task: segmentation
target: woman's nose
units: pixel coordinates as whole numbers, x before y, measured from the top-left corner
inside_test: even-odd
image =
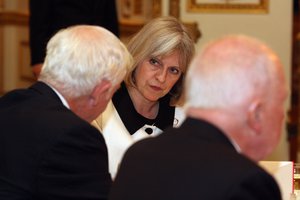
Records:
[[[156,76],[157,80],[161,81],[159,82],[164,82],[166,79],[167,74],[167,70],[163,68],[161,68],[161,69],[157,71]]]

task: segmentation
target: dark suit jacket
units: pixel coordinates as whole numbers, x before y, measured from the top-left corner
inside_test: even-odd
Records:
[[[59,98],[51,88],[42,82],[38,82],[28,89],[13,91],[0,98],[0,200],[22,199],[26,200],[35,199],[46,200],[50,199],[57,200],[85,199],[92,200],[106,199],[111,185],[111,179],[108,170],[108,166],[107,149],[102,134],[88,123],[80,118],[64,106]]]
[[[156,138],[145,139],[135,144],[127,151],[121,164],[120,169],[111,190],[110,196],[109,200],[195,200],[227,200],[231,199],[240,200],[248,200],[252,199],[261,200],[277,200],[281,198],[279,189],[275,181],[272,177],[256,164],[237,152],[231,143],[220,130],[206,122],[194,119],[188,118],[179,129],[170,129]]]
[[[83,24],[96,25],[101,26],[109,30],[117,36],[119,36],[119,31],[116,5],[115,0],[30,0],[30,36],[31,58],[31,64],[43,63],[45,55],[47,42],[58,30],[74,25]]]

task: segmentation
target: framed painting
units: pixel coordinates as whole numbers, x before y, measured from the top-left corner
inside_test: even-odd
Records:
[[[264,13],[268,13],[269,0],[187,0],[187,11],[189,12],[210,13],[250,13],[255,14]]]

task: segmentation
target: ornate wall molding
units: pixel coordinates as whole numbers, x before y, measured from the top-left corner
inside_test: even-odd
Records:
[[[28,26],[29,20],[29,14],[27,13],[22,12],[8,11],[0,11],[0,25],[15,25],[24,26]]]
[[[6,11],[0,10],[0,94],[6,92],[4,86],[4,82],[5,78],[7,79],[8,77],[4,77],[4,71],[6,66],[4,66],[4,49],[5,49],[4,45],[4,41],[5,37],[4,30],[6,26],[12,26],[18,28],[25,29],[28,27],[29,21],[29,13],[27,12],[13,11]],[[30,70],[29,64],[24,61],[30,62],[28,61],[29,57],[29,47],[28,40],[27,36],[20,35],[23,37],[21,37],[15,38],[18,40],[17,47],[17,52],[15,52],[15,56],[17,56],[19,60],[17,68],[17,79],[20,83],[24,80],[33,82],[34,80]],[[18,83],[17,81],[16,86]]]
[[[192,36],[195,43],[197,42],[200,37],[201,39],[201,32],[199,28],[197,23],[195,22],[183,22],[186,27],[188,28],[191,33]],[[177,17],[175,18],[181,19],[180,10],[180,0],[169,0],[169,15],[172,16]]]
[[[127,37],[132,35],[142,28],[143,26],[147,21],[136,20],[134,17],[131,20],[130,17],[126,19],[120,19],[120,27],[121,37]],[[160,0],[152,0],[151,8],[150,6],[149,8],[151,13],[152,13],[149,19],[161,16],[162,14],[162,1]],[[169,0],[169,15],[181,19],[180,14],[180,0]],[[199,41],[198,40],[201,36],[201,32],[198,27],[198,24],[195,22],[183,22],[189,29],[195,42]],[[138,0],[136,1],[140,1],[142,0]]]
[[[268,13],[269,1],[270,0],[259,0],[255,1],[251,0],[187,0],[187,11],[191,12],[206,13],[251,13],[255,14],[260,13]]]

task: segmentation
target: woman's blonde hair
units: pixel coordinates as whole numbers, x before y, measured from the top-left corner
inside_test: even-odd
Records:
[[[188,30],[179,20],[174,17],[166,16],[168,17],[161,17],[155,18],[146,24],[129,42],[127,46],[129,51],[133,57],[134,62],[133,63],[132,71],[129,72],[125,78],[125,83],[129,86],[135,87],[134,76],[134,72],[137,67],[145,60],[152,57],[163,57],[171,54],[178,50],[179,56],[179,64],[183,72],[180,78],[170,91],[171,97],[171,103],[176,104],[181,97],[183,93],[183,86],[182,86],[185,73],[187,70],[189,64],[194,55],[195,51],[194,43],[190,34]]]

